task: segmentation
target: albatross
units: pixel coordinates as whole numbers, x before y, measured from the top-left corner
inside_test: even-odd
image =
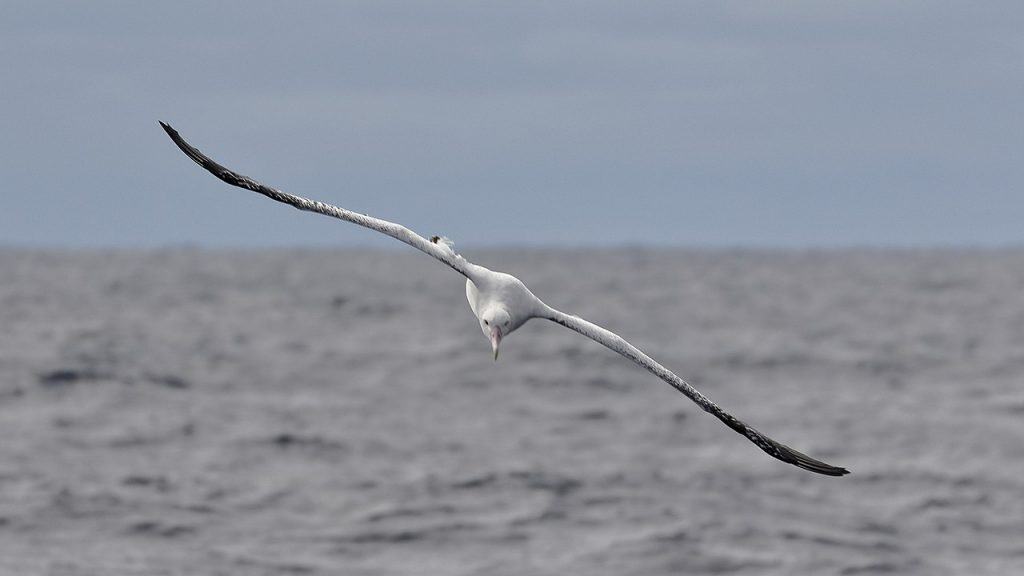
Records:
[[[772,457],[805,470],[829,476],[848,475],[848,470],[815,459],[770,438],[728,413],[687,382],[615,333],[577,316],[565,313],[546,304],[531,292],[523,282],[510,274],[494,271],[469,261],[455,251],[453,245],[447,238],[436,236],[427,239],[402,225],[281,191],[235,172],[214,161],[184,140],[176,130],[166,123],[159,123],[181,151],[207,171],[228,184],[253,191],[301,210],[318,213],[356,224],[383,233],[409,245],[440,261],[466,278],[466,296],[482,331],[489,341],[496,362],[501,341],[532,318],[551,321],[587,337],[633,361],[673,387],[733,430],[741,434]]]

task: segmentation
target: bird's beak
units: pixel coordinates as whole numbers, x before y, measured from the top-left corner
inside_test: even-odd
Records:
[[[490,331],[489,337],[492,347],[494,354],[494,360],[496,361],[498,357],[499,347],[500,342],[502,338],[502,334],[500,328],[496,327],[492,327]]]

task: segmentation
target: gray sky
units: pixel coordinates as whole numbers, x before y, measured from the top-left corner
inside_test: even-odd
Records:
[[[214,180],[179,153],[156,124],[165,119],[216,160],[277,187],[403,223],[424,234],[444,233],[461,244],[615,244],[792,246],[1024,244],[1024,4],[1017,2],[572,2],[145,2],[4,0],[0,6],[0,244],[86,246],[380,244],[370,231],[294,210]]]

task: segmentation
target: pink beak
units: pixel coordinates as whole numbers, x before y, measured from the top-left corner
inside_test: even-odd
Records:
[[[500,328],[493,326],[490,330],[489,338],[491,343],[494,354],[494,360],[496,361],[498,357],[499,346],[502,336]]]

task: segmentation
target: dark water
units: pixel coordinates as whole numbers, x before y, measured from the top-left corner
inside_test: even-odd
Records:
[[[534,321],[506,340],[497,364],[469,309],[459,276],[412,252],[305,251],[247,252],[41,252],[5,249],[0,260],[0,573],[82,575],[238,574],[464,575],[685,574],[1021,574],[1024,566],[1024,251],[760,253],[617,250],[469,253],[469,258],[517,274],[551,305],[594,319],[633,341],[740,417],[780,440],[854,471],[844,479],[819,477],[776,462],[653,377],[610,352],[556,325]]]

